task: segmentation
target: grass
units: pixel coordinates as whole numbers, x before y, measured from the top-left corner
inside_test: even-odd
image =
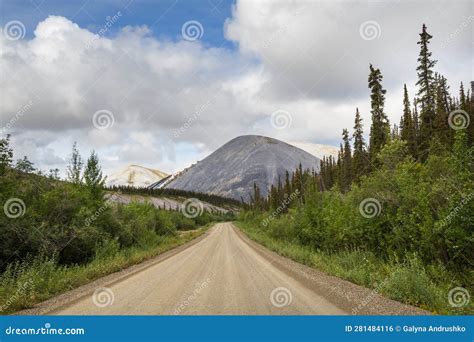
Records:
[[[403,303],[419,307],[437,314],[460,315],[472,315],[474,311],[474,305],[472,299],[468,304],[461,307],[452,307],[448,300],[449,290],[461,286],[457,276],[441,265],[424,265],[416,254],[408,255],[404,261],[392,260],[382,260],[370,252],[355,250],[333,253],[324,253],[296,243],[272,237],[260,229],[256,228],[252,222],[234,222],[248,237],[281,255],[329,274],[368,288],[375,289],[384,296]],[[469,293],[473,293],[472,287],[468,289]]]
[[[213,223],[209,223],[198,230],[190,231],[174,236],[163,236],[143,246],[120,249],[117,242],[112,239],[98,249],[95,258],[90,262],[84,265],[59,266],[54,258],[50,259],[41,257],[19,263],[11,264],[0,277],[0,314],[7,314],[31,307],[40,302],[88,283],[99,278],[152,258],[187,242],[203,234]]]

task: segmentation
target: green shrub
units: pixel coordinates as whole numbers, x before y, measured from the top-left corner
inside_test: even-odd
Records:
[[[395,263],[390,265],[390,272],[381,291],[389,296],[393,299],[409,304],[426,308],[439,309],[443,307],[445,301],[439,288],[437,288],[427,273],[424,266],[419,258],[415,255],[411,255],[402,263]]]

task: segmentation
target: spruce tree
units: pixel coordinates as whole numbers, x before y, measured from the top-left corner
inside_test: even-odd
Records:
[[[285,176],[284,194],[284,195],[285,198],[289,198],[292,192],[292,189],[290,179],[289,171],[287,170],[286,169]]]
[[[96,199],[101,199],[102,195],[102,189],[105,183],[105,178],[103,175],[99,162],[97,154],[93,150],[87,162],[84,172],[84,180],[85,184],[90,190]]]
[[[298,190],[299,194],[299,197],[302,201],[304,189],[303,188],[303,174],[302,165],[300,162],[299,165],[294,174],[294,181],[292,186],[292,190],[294,191]]]
[[[469,119],[470,123],[468,127],[468,139],[470,146],[474,143],[474,81],[471,81],[471,88],[470,97],[468,98],[469,104],[468,109]]]
[[[460,108],[463,110],[467,110],[467,106],[466,95],[465,95],[463,83],[461,81],[460,88],[460,95],[459,99],[460,103]]]
[[[268,201],[269,201],[270,206],[271,210],[276,210],[279,206],[280,204],[278,200],[277,190],[275,186],[272,184],[270,188],[269,197]]]
[[[351,148],[349,140],[349,133],[347,129],[343,129],[343,133],[342,134],[344,146],[343,152],[342,169],[342,191],[348,191],[352,182],[352,163]]]
[[[365,174],[367,169],[367,155],[365,143],[363,133],[362,119],[359,112],[358,107],[356,109],[353,138],[354,140],[354,150],[352,163],[353,175],[354,181],[358,182],[361,176]]]
[[[305,177],[301,162],[300,164],[299,162],[299,166],[300,182],[300,198],[303,203],[304,201],[305,183]]]
[[[434,134],[439,141],[445,146],[450,146],[452,142],[453,134],[452,130],[449,126],[448,121],[448,117],[449,113],[447,111],[448,107],[446,91],[445,79],[441,76],[438,83],[437,81],[436,98],[436,115],[434,125],[435,129]]]
[[[343,188],[343,159],[344,151],[342,143],[341,142],[340,147],[338,154],[335,170],[336,168],[335,175],[336,179],[336,183],[341,191]]]
[[[415,158],[417,158],[417,154],[416,129],[413,117],[412,116],[407,88],[405,83],[404,87],[403,108],[403,114],[400,127],[401,132],[400,133],[401,139],[407,142],[407,146],[410,154]]]
[[[320,161],[320,169],[319,173],[320,187],[320,191],[325,191],[326,189],[326,176],[327,178],[326,171],[326,158],[324,155],[323,157]]]
[[[279,174],[278,180],[277,193],[278,203],[283,203],[284,199],[283,186],[282,184],[280,175]]]
[[[417,137],[419,137],[419,122],[418,105],[418,101],[416,97],[415,97],[413,101],[413,111],[412,115],[414,128],[416,133]],[[417,140],[418,142],[418,139]]]
[[[420,117],[419,157],[423,162],[428,157],[430,140],[433,136],[435,115],[435,97],[433,85],[434,81],[433,68],[437,61],[431,58],[432,54],[429,50],[428,46],[432,37],[427,31],[426,25],[423,23],[422,30],[418,43],[420,46],[420,53],[418,59],[419,64],[416,70],[417,70],[418,80],[416,84],[419,88],[418,95],[421,108]]]
[[[260,193],[260,189],[256,183],[255,181],[253,186],[254,190],[253,203],[254,201],[254,209],[258,210],[262,210],[262,199]]]
[[[439,100],[442,101],[444,109],[445,112],[448,113],[450,112],[449,100],[450,96],[449,91],[449,87],[447,84],[447,79],[443,76],[441,76],[439,85],[441,89],[441,97],[443,97]]]
[[[390,127],[388,119],[384,111],[385,97],[386,91],[381,84],[383,77],[379,69],[375,69],[370,63],[370,73],[368,79],[368,86],[371,90],[371,106],[372,122],[370,130],[370,138],[369,153],[371,162],[373,163],[377,154],[385,144],[389,141],[390,131]]]

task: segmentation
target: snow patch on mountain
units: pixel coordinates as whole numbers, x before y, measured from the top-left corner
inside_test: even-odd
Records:
[[[115,186],[124,186],[143,187],[147,187],[169,176],[168,174],[159,170],[145,167],[137,165],[130,165],[118,171],[113,173],[107,177],[106,184],[108,187]]]
[[[328,145],[319,144],[303,142],[292,142],[288,143],[299,148],[315,156],[320,159],[323,159],[323,157],[333,156],[333,157],[337,158],[338,153],[339,149],[336,147]]]

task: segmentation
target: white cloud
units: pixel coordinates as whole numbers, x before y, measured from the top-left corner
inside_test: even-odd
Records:
[[[270,85],[279,91],[278,96],[303,96],[341,99],[341,96],[353,96],[365,93],[368,66],[370,62],[381,67],[386,79],[386,83],[395,84],[406,81],[406,75],[414,74],[418,50],[416,42],[423,22],[427,24],[431,33],[435,36],[432,46],[435,56],[441,58],[447,55],[456,55],[456,60],[467,62],[471,53],[469,43],[470,34],[468,25],[462,25],[473,11],[469,1],[412,1],[408,2],[392,1],[302,1],[286,2],[266,0],[267,1],[239,1],[234,8],[233,17],[226,22],[226,33],[228,38],[238,43],[242,53],[250,53],[262,59],[266,69],[275,81]],[[360,33],[361,24],[373,20],[380,29],[376,39],[364,40]],[[446,72],[452,73],[458,69],[458,65],[451,65]]]

